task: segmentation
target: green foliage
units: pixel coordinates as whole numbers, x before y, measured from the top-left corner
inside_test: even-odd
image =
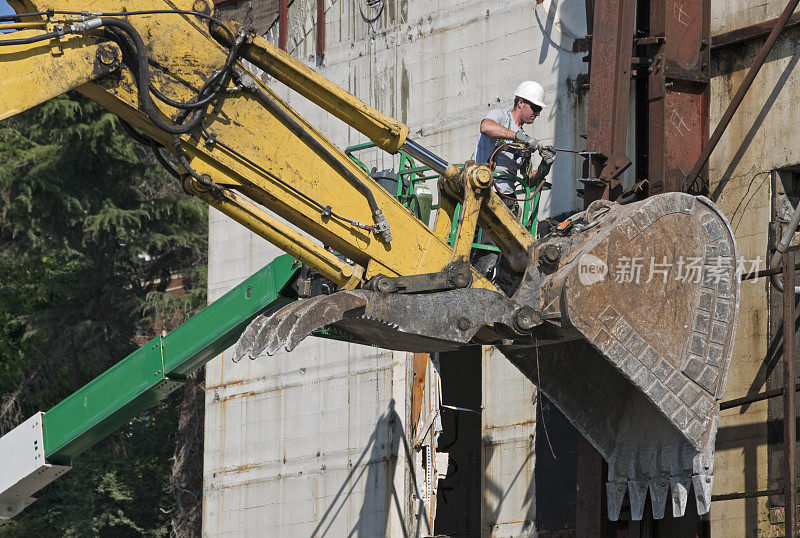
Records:
[[[149,153],[124,134],[117,118],[81,96],[62,96],[0,124],[0,434],[39,409],[44,411],[136,348],[134,340],[177,325],[205,304],[206,206],[184,194],[176,180],[160,169]],[[0,530],[2,536],[163,536],[168,535],[169,471],[173,445],[170,435],[176,424],[175,400],[138,419],[75,462],[76,468],[54,484],[48,495]],[[187,294],[178,296],[165,292],[174,276],[181,276]]]

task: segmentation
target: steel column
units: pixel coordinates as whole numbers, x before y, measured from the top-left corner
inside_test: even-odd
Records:
[[[285,51],[287,47],[287,29],[288,7],[288,0],[279,0],[278,31],[279,29],[279,48]]]
[[[683,180],[700,155],[701,149],[708,135],[709,82],[710,49],[708,45],[710,28],[710,0],[696,0],[677,3],[664,0],[651,0],[650,5],[650,36],[656,41],[645,46],[649,51],[644,55],[652,58],[648,75],[648,165],[649,195],[682,190]]]
[[[786,25],[800,0],[790,0],[778,20],[775,26],[764,44],[721,119],[694,166],[684,180],[682,190],[687,191],[692,187],[716,146],[746,94],[775,43],[778,36]]]
[[[325,53],[326,30],[325,27],[326,22],[325,13],[325,0],[317,0],[316,31],[316,55],[317,65],[320,66],[323,61]]]
[[[632,164],[625,152],[626,147],[630,88],[632,45],[634,26],[635,0],[595,0],[594,6],[588,120],[587,139],[587,150],[590,154],[589,177],[602,180],[602,184],[586,183],[584,201],[585,206],[597,198],[616,199],[622,194],[621,174]]]
[[[783,357],[784,367],[783,408],[784,444],[784,460],[785,528],[786,536],[795,536],[796,523],[795,519],[797,502],[796,457],[796,434],[795,389],[796,380],[795,365],[795,294],[790,291],[794,289],[795,281],[795,252],[790,250],[785,253],[783,261],[784,266],[783,279],[784,284],[783,303]]]

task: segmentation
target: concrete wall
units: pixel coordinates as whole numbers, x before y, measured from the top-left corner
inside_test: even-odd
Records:
[[[537,395],[535,386],[493,347],[485,347],[482,358],[482,377],[484,381],[482,395],[482,500],[482,534],[498,537],[512,537],[533,535],[536,511],[535,484],[536,413]]]
[[[406,354],[310,337],[291,353],[280,352],[274,356],[233,364],[229,350],[206,367],[206,402],[203,531],[205,536],[343,536],[353,533],[362,536],[414,535],[417,530],[409,528],[409,473],[403,462],[410,457],[406,435],[408,388]],[[210,219],[209,300],[214,300],[279,253],[275,248],[213,210]]]
[[[792,29],[780,38],[710,160],[711,197],[722,209],[732,224],[742,258],[749,260],[761,258],[758,268],[765,268],[768,253],[769,230],[773,192],[771,170],[800,162],[800,141],[794,127],[797,121],[799,32]],[[768,489],[768,417],[768,402],[762,401],[751,405],[722,412],[718,437],[714,490],[715,494]],[[729,399],[771,388],[770,381],[782,376],[780,368],[775,368],[775,344],[769,334],[768,286],[764,278],[754,282],[743,282],[741,289],[741,305],[736,342],[725,398]],[[746,500],[714,502],[711,513],[712,536],[783,536],[782,514],[776,509],[770,518],[770,498],[763,497]],[[710,121],[713,130],[763,43],[763,39],[749,44],[731,47],[713,52]],[[786,4],[781,0],[754,3],[737,0],[712,2],[712,34],[731,30],[777,17]],[[772,424],[780,430],[780,422]],[[780,318],[771,321],[780,325]]]
[[[431,533],[408,464],[409,355],[311,339],[292,353],[234,365],[225,354],[207,366],[207,389],[204,524],[204,535],[341,536],[423,535]],[[586,69],[580,55],[571,52],[573,38],[585,34],[583,1],[469,0],[463,2],[388,0],[374,23],[365,21],[356,2],[332,1],[326,2],[326,56],[317,67],[313,27],[315,1],[297,0],[290,6],[288,51],[379,110],[397,117],[411,126],[412,137],[453,162],[472,157],[480,119],[492,107],[510,107],[514,88],[523,79],[537,79],[545,86],[551,104],[527,132],[558,147],[584,148],[580,134],[585,132],[585,103],[574,81]],[[534,387],[498,354],[487,351],[482,358],[483,494],[481,524],[484,535],[533,535],[535,500],[533,496],[535,401]],[[212,210],[210,226],[209,299],[217,297],[270,260],[276,250]],[[580,177],[581,159],[562,153],[553,168],[554,188],[542,198],[542,217],[578,207],[575,178]],[[284,98],[341,147],[365,141],[364,137],[309,103],[271,83]],[[380,168],[392,166],[392,158],[372,151],[362,157]],[[266,35],[276,41],[274,29]]]

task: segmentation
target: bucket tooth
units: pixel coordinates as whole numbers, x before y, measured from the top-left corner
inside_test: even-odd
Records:
[[[254,347],[255,349],[270,356],[274,355],[278,351],[285,341],[289,333],[296,324],[299,318],[310,308],[320,300],[320,296],[295,303],[292,308],[280,311],[270,317],[260,332]]]
[[[297,303],[291,303],[284,306],[275,312],[271,313],[263,314],[257,317],[248,325],[239,338],[233,354],[233,362],[238,362],[246,356],[252,359],[256,358],[260,354],[260,350],[266,346],[265,340],[273,333],[271,324],[275,326],[290,312],[297,308]]]
[[[662,477],[661,477],[651,479],[648,483],[650,493],[653,515],[653,519],[662,519],[665,514],[666,503],[669,491],[669,479]]]
[[[684,515],[688,499],[688,494],[692,481],[691,477],[685,476],[674,476],[670,478],[670,484],[672,496],[672,501],[673,517],[681,517]]]
[[[367,301],[364,292],[345,291],[329,295],[323,295],[290,303],[273,313],[260,316],[252,321],[242,335],[234,352],[233,360],[236,362],[246,355],[255,358],[265,352],[269,355],[273,355],[283,346],[290,352],[303,339],[315,330],[341,320],[354,312],[358,313],[362,312]]]
[[[609,521],[618,521],[623,502],[627,488],[628,487],[626,482],[609,482],[606,484],[607,502],[607,513]]]
[[[628,483],[628,490],[631,508],[631,519],[635,521],[642,520],[648,488],[648,482],[644,480],[630,480]]]
[[[312,303],[309,299],[309,306],[300,313],[296,321],[286,334],[284,341],[286,350],[291,351],[304,339],[314,331],[327,325],[334,324],[349,315],[360,315],[368,302],[366,297],[361,292],[342,292],[328,296],[320,296]]]
[[[699,516],[709,512],[713,485],[713,475],[693,475],[692,480],[697,507],[697,512]]]

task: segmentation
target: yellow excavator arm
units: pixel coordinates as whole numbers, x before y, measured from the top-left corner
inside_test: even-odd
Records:
[[[156,0],[137,1],[135,12],[117,0],[11,1],[19,16],[0,19],[0,29],[17,31],[0,35],[0,121],[73,88],[120,116],[182,182],[183,188],[308,265],[337,286],[337,293],[298,301],[252,322],[238,343],[234,360],[290,349],[318,327],[331,326],[362,342],[408,351],[438,351],[470,344],[493,344],[538,385],[609,462],[608,517],[617,519],[625,492],[629,492],[633,518],[640,519],[649,490],[655,518],[662,517],[669,489],[675,515],[682,515],[692,486],[700,514],[709,508],[717,416],[732,351],[739,291],[735,268],[736,246],[727,220],[708,199],[673,193],[626,205],[599,201],[536,241],[492,189],[491,169],[479,163],[451,164],[408,137],[410,128],[370,107],[282,51],[233,22],[216,19],[204,0],[191,3]],[[269,88],[263,80],[275,80],[312,101],[392,154],[402,150],[439,173],[439,211],[432,229],[418,219]],[[699,279],[613,279],[608,267],[626,260],[676,260],[698,259]],[[469,264],[471,245],[479,225],[502,252],[508,277],[493,284]],[[447,242],[455,225],[455,240]],[[176,167],[161,152],[169,153]]]
[[[381,148],[394,153],[402,148],[450,177],[459,171],[408,138],[408,127],[366,105],[261,38],[248,35],[231,22],[211,29],[224,46],[212,37],[203,18],[173,9],[168,2],[138,2],[140,16],[112,17],[63,15],[80,11],[78,3],[57,1],[57,11],[41,16],[24,17],[20,26],[43,28],[15,32],[0,52],[3,63],[0,108],[1,120],[73,88],[101,104],[178,158],[184,166],[185,189],[303,261],[342,288],[360,287],[366,279],[379,274],[394,276],[439,272],[452,261],[452,250],[443,240],[450,232],[450,222],[441,222],[439,238],[239,62],[245,58],[366,135]],[[206,88],[207,108],[180,109],[150,97],[149,85],[172,101],[188,102]],[[256,205],[264,206],[357,264],[351,266]],[[492,289],[492,285],[474,273],[474,286]],[[190,117],[181,126],[171,120],[182,113]],[[119,3],[109,3],[107,13],[121,13]],[[208,76],[226,70],[209,86]]]

